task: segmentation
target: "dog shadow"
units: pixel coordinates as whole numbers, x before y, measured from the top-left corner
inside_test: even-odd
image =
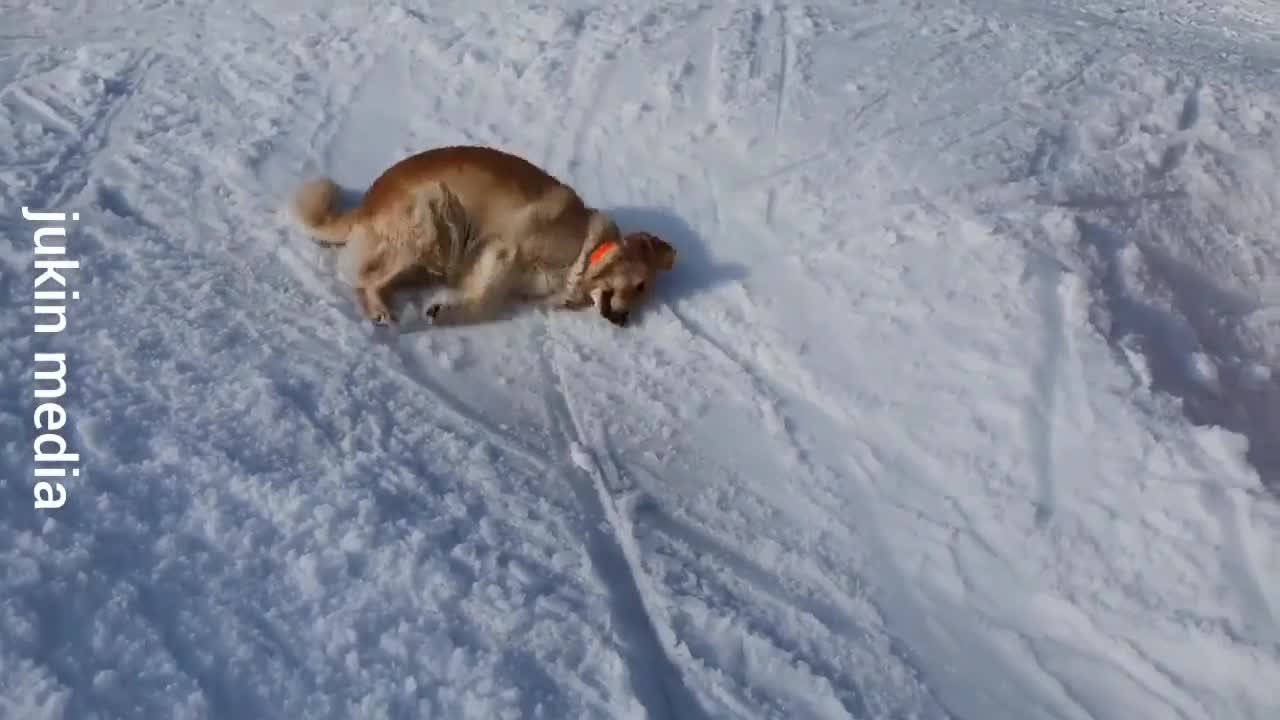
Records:
[[[721,261],[712,256],[703,237],[678,215],[666,208],[639,206],[603,208],[614,218],[623,233],[642,231],[655,235],[673,246],[677,253],[673,269],[659,277],[653,291],[653,300],[660,302],[676,303],[701,292],[707,292],[719,286],[747,278],[748,272],[745,265],[731,261]]]
[[[335,209],[344,211],[353,209],[361,205],[367,190],[340,183],[335,183],[337,186],[337,195],[335,199]]]

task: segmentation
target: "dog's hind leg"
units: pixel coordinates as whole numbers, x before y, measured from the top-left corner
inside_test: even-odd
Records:
[[[361,308],[369,319],[380,325],[385,325],[396,320],[386,301],[386,294],[395,279],[412,266],[412,259],[404,252],[393,249],[377,253],[365,259],[358,272],[356,286]]]
[[[455,325],[485,322],[496,318],[503,310],[512,292],[514,285],[513,278],[516,259],[514,248],[496,244],[485,249],[462,279],[460,297],[457,301],[431,305],[426,311],[426,315],[437,325]]]

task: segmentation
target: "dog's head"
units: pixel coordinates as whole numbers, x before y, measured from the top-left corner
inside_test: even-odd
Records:
[[[616,226],[611,225],[590,255],[584,280],[584,288],[592,303],[607,320],[619,326],[626,325],[630,315],[650,293],[659,271],[667,271],[673,268],[676,256],[676,249],[656,236],[645,232],[635,232],[622,237]]]

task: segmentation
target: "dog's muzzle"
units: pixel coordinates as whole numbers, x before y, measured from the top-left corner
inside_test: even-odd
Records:
[[[629,312],[625,311],[613,311],[611,307],[611,302],[613,294],[613,290],[606,290],[600,293],[597,306],[602,316],[611,323],[617,326],[622,327],[626,326],[629,318]]]

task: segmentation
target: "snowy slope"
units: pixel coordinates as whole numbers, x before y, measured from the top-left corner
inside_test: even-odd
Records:
[[[0,718],[668,718],[1262,719],[1280,717],[1280,139],[1280,12],[1262,0],[937,0],[933,2],[506,4],[486,2],[45,3],[3,6],[0,34],[0,334]],[[526,313],[505,324],[462,329],[378,333],[358,316],[333,252],[311,244],[282,210],[299,181],[323,173],[358,191],[403,154],[458,141],[499,145],[542,163],[630,227],[655,231],[679,248],[678,265],[639,324],[623,332],[588,314]],[[84,457],[66,508],[32,510],[32,352],[67,351],[70,445]],[[31,234],[21,206],[79,211],[68,244],[82,261],[64,334],[32,339]]]

